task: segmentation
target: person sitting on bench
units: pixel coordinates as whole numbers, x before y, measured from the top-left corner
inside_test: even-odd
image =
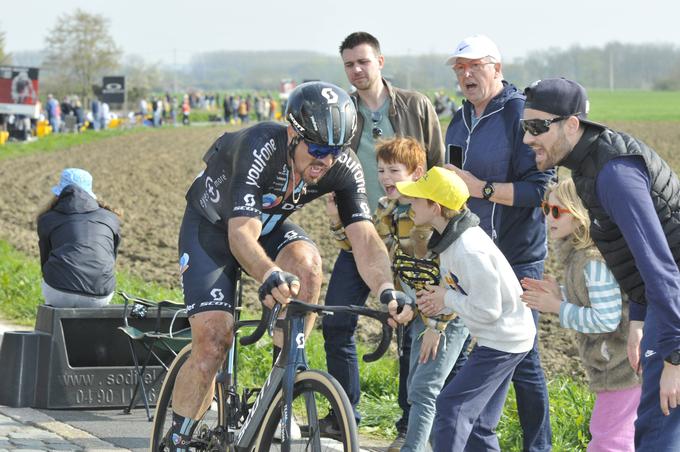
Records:
[[[63,308],[86,307],[100,307],[108,304],[113,296],[116,284],[115,275],[115,262],[121,238],[120,233],[119,213],[98,200],[92,189],[92,175],[83,169],[67,168],[62,171],[59,184],[51,188],[55,196],[38,216],[37,225],[43,279],[42,290],[46,305]]]

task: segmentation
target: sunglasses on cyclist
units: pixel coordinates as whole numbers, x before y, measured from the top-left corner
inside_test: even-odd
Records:
[[[343,147],[341,146],[336,146],[320,145],[315,143],[311,143],[306,141],[308,148],[308,153],[314,157],[320,159],[322,159],[329,155],[336,159],[342,151]]]
[[[521,119],[520,122],[523,131],[529,133],[534,136],[537,136],[548,132],[551,124],[562,121],[569,118],[570,116],[574,116],[579,114],[578,112],[577,114],[568,116],[560,116],[550,119]]]
[[[552,205],[544,201],[541,206],[545,216],[553,215],[551,216],[555,219],[559,219],[562,214],[571,214],[571,211],[565,208],[560,207],[555,205]]]

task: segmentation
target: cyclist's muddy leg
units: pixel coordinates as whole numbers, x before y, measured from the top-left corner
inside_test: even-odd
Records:
[[[191,424],[191,420],[198,420],[208,408],[212,400],[215,376],[219,368],[226,356],[226,352],[232,343],[233,327],[233,318],[230,313],[222,311],[209,311],[196,314],[190,317],[190,322],[192,330],[192,351],[189,358],[179,371],[173,392],[173,420],[172,433],[176,433],[182,436],[190,436],[191,432],[186,430],[183,424]]]

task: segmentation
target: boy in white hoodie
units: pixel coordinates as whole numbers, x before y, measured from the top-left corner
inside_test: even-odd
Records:
[[[511,378],[515,368],[532,347],[536,331],[530,311],[520,299],[522,289],[507,260],[484,231],[478,225],[479,219],[464,206],[469,196],[466,184],[454,172],[434,166],[418,182],[397,182],[398,191],[411,199],[415,225],[430,224],[435,231],[428,245],[430,249],[439,254],[442,286],[428,286],[417,294],[417,308],[427,316],[456,312],[462,319],[477,343],[467,362],[456,376],[441,392],[437,399],[432,438],[435,452],[473,450],[500,451],[498,439],[494,431],[500,419]]]

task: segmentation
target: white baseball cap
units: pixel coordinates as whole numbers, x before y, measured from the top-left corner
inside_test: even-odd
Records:
[[[488,57],[492,57],[497,62],[501,62],[501,55],[496,45],[491,39],[484,35],[473,35],[462,40],[457,46],[453,54],[447,59],[445,64],[451,66],[455,64],[457,58],[478,59]]]

